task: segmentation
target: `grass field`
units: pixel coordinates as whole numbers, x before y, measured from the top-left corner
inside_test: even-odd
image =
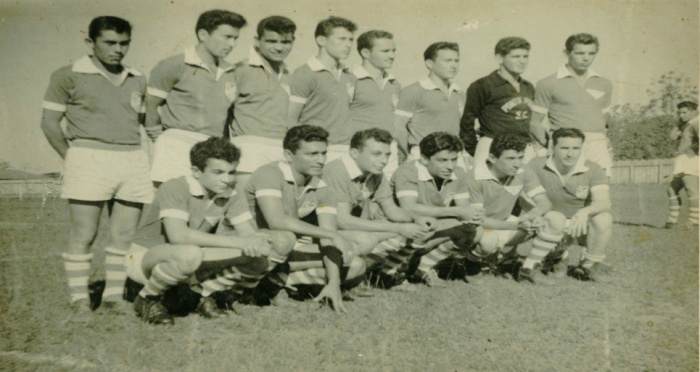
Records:
[[[616,225],[607,261],[616,267],[612,283],[583,283],[566,277],[553,287],[539,287],[499,278],[487,278],[475,285],[454,281],[445,290],[422,287],[415,293],[374,290],[375,296],[346,303],[349,313],[340,315],[306,302],[290,307],[244,307],[240,314],[224,320],[207,321],[194,315],[176,319],[176,326],[164,328],[145,325],[133,316],[110,317],[96,312],[96,322],[85,329],[60,323],[67,317],[64,271],[59,256],[67,240],[68,220],[66,202],[58,199],[0,199],[0,371],[465,371],[698,371],[698,238],[696,230],[660,230],[666,216],[666,196],[662,185],[617,186],[612,189]],[[580,251],[573,249],[572,256],[576,262]]]

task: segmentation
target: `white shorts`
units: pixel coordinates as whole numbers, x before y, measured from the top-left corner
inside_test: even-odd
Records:
[[[605,171],[607,176],[611,178],[612,172],[612,167],[613,163],[609,140],[604,133],[594,132],[584,132],[586,138],[583,144],[582,153],[587,160],[594,162],[601,166]]]
[[[187,175],[191,175],[190,150],[196,143],[207,140],[210,136],[200,133],[176,129],[166,129],[157,139],[154,146],[154,155],[151,172],[151,180],[155,182],[165,182],[171,179]]]
[[[246,173],[252,173],[260,167],[266,164],[276,161],[281,161],[285,160],[283,150],[283,141],[280,139],[274,139],[257,136],[247,135],[237,136],[232,138],[231,142],[241,150],[241,158],[236,171]]]
[[[699,160],[700,158],[696,155],[691,157],[686,154],[681,154],[674,159],[673,175],[677,175],[682,173],[686,175],[698,176],[700,174],[699,169]]]
[[[344,156],[348,156],[349,152],[349,145],[332,144],[328,146],[327,151],[327,155],[326,164],[333,160],[338,159]]]
[[[399,157],[398,153],[399,153],[398,145],[396,141],[392,141],[390,148],[391,153],[388,160],[387,164],[383,171],[384,175],[390,180],[394,172],[398,169],[399,165]]]
[[[131,202],[148,204],[152,203],[154,196],[153,188],[149,178],[149,165],[147,153],[138,145],[112,150],[88,147],[83,147],[83,143],[88,146],[94,141],[76,140],[68,150],[65,160],[62,185],[61,197],[65,199],[72,199],[86,201],[102,201],[116,199]]]
[[[474,159],[474,164],[481,164],[485,163],[489,156],[491,143],[493,142],[493,138],[487,137],[481,137],[478,142],[475,150]],[[529,161],[538,156],[542,156],[546,155],[546,148],[543,154],[542,150],[541,152],[542,147],[534,142],[532,142],[527,144],[526,148],[524,153],[523,164],[529,163]]]
[[[148,250],[148,248],[132,243],[130,248],[125,258],[124,265],[125,271],[128,277],[139,284],[145,285],[148,281],[148,275],[143,270],[143,259]]]
[[[465,151],[461,151],[457,159],[457,166],[462,168],[466,171],[470,171],[470,168],[465,160],[465,155],[469,156]],[[413,146],[410,151],[407,157],[406,161],[411,161],[419,159],[421,155],[419,146]]]

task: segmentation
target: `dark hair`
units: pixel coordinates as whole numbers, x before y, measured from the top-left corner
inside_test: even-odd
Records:
[[[307,142],[323,142],[327,143],[329,134],[328,131],[321,127],[310,125],[299,125],[289,129],[286,134],[283,141],[283,149],[288,150],[294,153],[300,148],[300,144],[302,141]]]
[[[444,132],[435,132],[428,135],[421,140],[419,144],[421,155],[429,159],[437,153],[446,150],[453,152],[459,152],[463,150],[463,144],[457,136]]]
[[[531,47],[529,42],[523,38],[519,37],[505,37],[498,41],[495,47],[495,54],[499,55],[504,56],[508,55],[512,50],[519,49],[524,49],[529,51]]]
[[[290,33],[293,35],[296,30],[296,26],[294,22],[290,19],[282,16],[271,16],[261,20],[257,26],[257,35],[259,38],[263,36],[265,30],[275,32],[281,35]]]
[[[327,37],[331,35],[333,29],[340,27],[344,28],[350,32],[355,32],[357,28],[356,24],[349,20],[341,17],[330,16],[330,17],[318,23],[315,32],[314,37],[323,36]]]
[[[369,139],[373,139],[378,142],[390,145],[393,139],[390,133],[384,129],[374,128],[368,129],[356,132],[353,136],[350,143],[350,149],[356,149],[361,150]]]
[[[245,26],[247,22],[245,18],[239,14],[224,10],[214,9],[216,10],[210,10],[203,13],[198,18],[195,29],[195,34],[201,29],[203,29],[209,33],[211,33],[221,25],[228,25],[234,28],[239,29]]]
[[[371,50],[374,45],[374,40],[382,38],[387,39],[393,39],[393,35],[389,32],[380,30],[370,30],[360,35],[357,40],[357,49],[361,56],[362,49],[366,49]]]
[[[552,134],[553,146],[556,146],[559,138],[579,138],[583,141],[585,141],[585,137],[584,133],[580,130],[575,128],[560,128],[553,132]]]
[[[698,106],[698,104],[692,101],[683,101],[677,105],[677,109],[680,109],[685,107],[690,109],[693,111],[697,110]]]
[[[190,160],[191,164],[199,169],[199,170],[204,171],[206,167],[208,159],[217,159],[226,161],[230,163],[239,161],[241,155],[241,151],[227,139],[223,138],[211,137],[204,141],[195,144],[190,151]]]
[[[578,33],[580,34],[575,34],[568,37],[565,43],[567,53],[572,52],[576,44],[581,44],[585,45],[596,44],[596,50],[600,49],[599,48],[599,43],[598,38],[593,35],[586,33]]]
[[[459,54],[459,46],[457,43],[449,42],[437,42],[430,45],[424,52],[424,61],[430,60],[434,61],[437,56],[439,50],[451,50],[455,51]]]
[[[491,144],[490,148],[489,153],[497,158],[501,156],[503,152],[509,150],[513,150],[517,152],[523,152],[525,149],[530,139],[521,134],[513,133],[505,133],[500,135],[495,136]]]
[[[113,31],[119,34],[123,34],[125,33],[131,36],[132,25],[124,19],[112,16],[101,16],[93,19],[89,24],[88,35],[91,40],[95,41],[100,35],[102,31]]]

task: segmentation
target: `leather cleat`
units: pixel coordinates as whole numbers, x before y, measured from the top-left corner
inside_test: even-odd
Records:
[[[539,269],[529,269],[521,267],[518,272],[516,279],[516,281],[521,282],[529,282],[533,284],[540,285],[552,285],[554,284],[552,280],[544,275]]]
[[[566,277],[568,270],[569,259],[568,258],[559,260],[551,265],[551,273],[550,275],[552,278],[559,279]]]
[[[212,319],[224,317],[228,316],[227,312],[221,309],[219,309],[216,303],[212,298],[208,297],[202,297],[195,311],[201,316],[205,318]]]
[[[110,315],[125,315],[130,313],[130,307],[128,303],[122,300],[118,300],[116,301],[110,301],[102,302],[99,308],[98,307],[98,312],[104,313]]]
[[[419,277],[421,281],[429,287],[434,288],[444,288],[447,286],[444,280],[440,279],[436,271],[432,269],[424,274],[419,271],[416,271],[415,275]]]
[[[160,297],[151,296],[143,297],[139,295],[135,299],[133,305],[137,316],[147,323],[151,324],[170,325],[174,324],[174,320],[165,307],[160,301]]]

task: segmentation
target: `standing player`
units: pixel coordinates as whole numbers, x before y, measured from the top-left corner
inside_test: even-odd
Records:
[[[79,59],[71,66],[62,68],[53,73],[43,103],[42,130],[51,145],[65,161],[61,198],[68,199],[71,222],[69,244],[63,256],[70,292],[70,301],[73,313],[72,321],[89,322],[88,291],[88,279],[90,272],[91,248],[96,236],[103,207],[106,201],[110,203],[110,242],[106,249],[106,286],[103,296],[103,307],[119,311],[125,277],[122,262],[136,227],[143,204],[153,202],[153,193],[148,175],[149,167],[147,155],[141,146],[139,128],[143,118],[143,97],[146,91],[146,80],[140,72],[121,64],[131,42],[131,25],[124,19],[103,15],[91,21],[86,42],[93,54]],[[61,132],[60,121],[64,116],[67,120],[67,128],[71,141]]]
[[[445,286],[436,273],[435,266],[442,261],[464,253],[481,237],[482,230],[478,228],[484,215],[482,207],[469,205],[469,194],[465,170],[456,166],[463,145],[457,136],[444,132],[436,132],[428,135],[420,141],[420,158],[401,165],[392,178],[394,194],[400,206],[416,215],[438,219],[433,228],[436,232],[428,243],[413,242],[412,246],[428,252],[420,258],[420,263],[413,277],[432,287],[440,287]]]
[[[191,163],[193,167],[191,176],[182,176],[168,181],[159,188],[154,202],[141,223],[124,265],[130,278],[144,286],[135,300],[134,307],[138,316],[147,323],[162,324],[173,324],[173,318],[160,302],[162,294],[169,288],[180,283],[196,281],[195,277],[206,277],[209,272],[220,272],[216,277],[192,286],[202,295],[196,311],[205,318],[217,318],[225,314],[210,296],[215,292],[229,289],[238,282],[249,283],[253,288],[268,268],[267,258],[283,262],[294,244],[294,236],[288,233],[255,231],[245,198],[230,189],[241,152],[225,138],[212,138],[194,145],[190,152]],[[218,235],[223,223],[235,226],[237,235]]]
[[[417,82],[406,87],[402,92],[395,111],[395,119],[394,124],[396,139],[401,151],[409,155],[408,160],[415,160],[420,157],[418,144],[427,135],[434,132],[444,132],[455,135],[459,135],[460,121],[465,103],[465,94],[457,85],[452,82],[459,69],[459,47],[456,43],[444,42],[437,42],[429,46],[424,53],[425,64],[429,71],[429,75]]]
[[[271,162],[284,160],[282,142],[287,129],[286,118],[289,101],[289,73],[284,61],[291,51],[295,38],[296,25],[289,19],[279,16],[272,16],[259,21],[253,49],[251,49],[248,59],[237,63],[234,75],[238,94],[233,107],[232,142],[242,150],[241,162],[237,170],[237,191],[242,194],[246,181],[254,171],[261,166]]]
[[[529,60],[530,43],[521,37],[506,37],[498,41],[495,47],[495,54],[500,64],[499,69],[471,84],[468,89],[466,103],[460,125],[460,136],[465,145],[465,150],[474,157],[474,163],[484,163],[488,157],[490,144],[495,136],[506,133],[517,133],[526,138],[531,137],[529,128],[532,102],[536,90],[531,83],[521,77],[527,67]],[[526,148],[525,161],[529,161],[534,155],[531,144]],[[477,143],[477,131],[480,136]]]
[[[356,26],[352,21],[342,18],[333,16],[318,23],[315,33],[315,40],[319,48],[318,53],[305,64],[296,69],[292,76],[290,100],[287,121],[290,126],[302,124],[318,126],[330,132],[327,160],[332,160],[348,153],[349,149],[348,145],[354,130],[348,124],[350,113],[350,106],[354,96],[356,79],[340,61],[348,57],[352,48]]]
[[[356,242],[360,247],[358,254],[365,257],[369,260],[376,259],[376,269],[382,274],[389,276],[395,275],[398,268],[403,262],[399,260],[385,260],[391,253],[401,251],[400,255],[406,257],[410,255],[407,240],[425,242],[432,234],[432,226],[435,222],[435,218],[415,216],[395,204],[389,180],[382,173],[388,161],[392,137],[387,130],[372,128],[355,133],[351,141],[349,155],[329,162],[324,168],[322,177],[336,197],[338,222],[341,234],[349,240]],[[383,219],[371,215],[370,203],[377,203],[383,214]]]
[[[490,147],[489,157],[487,163],[477,163],[468,176],[469,191],[472,204],[483,204],[486,216],[483,222],[484,234],[468,259],[493,263],[515,255],[517,245],[533,238],[533,246],[522,264],[516,277],[517,281],[528,281],[535,284],[546,284],[550,282],[539,272],[543,259],[552,252],[563,237],[566,221],[565,216],[559,212],[551,211],[551,204],[535,173],[531,170],[522,166],[527,139],[517,134],[503,134],[495,137]],[[512,211],[520,196],[526,196],[534,201],[534,207],[529,211],[518,216],[510,216]]]
[[[671,139],[679,141],[678,150],[674,162],[673,179],[667,189],[669,200],[670,213],[665,228],[672,228],[677,222],[681,204],[680,191],[685,187],[689,203],[689,225],[694,227],[698,226],[698,131],[698,112],[696,102],[684,101],[677,105],[678,111],[679,123],[678,127],[674,127],[671,134]]]
[[[566,41],[567,64],[559,68],[558,72],[539,81],[536,88],[534,104],[532,108],[531,132],[536,141],[543,146],[547,146],[547,134],[542,122],[546,114],[551,124],[553,130],[564,128],[575,128],[581,130],[586,136],[583,152],[587,159],[596,163],[605,169],[607,176],[611,175],[612,157],[609,147],[609,141],[606,135],[607,126],[610,119],[610,111],[612,88],[612,83],[590,69],[599,49],[598,39],[593,35],[582,33],[570,36]]]
[[[610,212],[611,204],[607,179],[603,170],[598,164],[586,160],[581,151],[586,136],[579,130],[572,128],[561,128],[552,133],[552,156],[535,158],[528,166],[536,173],[552,204],[552,210],[561,213],[567,218],[566,237],[562,243],[567,243],[572,240],[585,247],[578,270],[574,270],[573,274],[580,279],[603,280],[609,269],[603,262],[612,233],[613,219]],[[546,259],[554,264],[555,275],[565,274],[568,263],[567,246],[560,245],[561,248],[550,254]]]
[[[362,59],[362,65],[354,69],[353,73],[357,80],[355,88],[355,93],[350,108],[350,128],[357,131],[373,128],[379,128],[393,133],[394,111],[399,99],[401,85],[387,70],[391,68],[394,61],[396,49],[393,39],[393,35],[389,32],[377,30],[371,30],[360,35],[357,40],[357,49]],[[390,157],[383,173],[390,177],[399,165],[397,141],[392,141]]]
[[[151,139],[156,139],[151,174],[151,178],[156,186],[172,178],[190,174],[189,151],[194,144],[210,137],[221,137],[224,133],[229,107],[238,95],[234,75],[234,66],[223,60],[234,49],[240,28],[246,26],[246,20],[239,14],[222,10],[210,10],[200,15],[195,28],[198,44],[193,48],[186,49],[184,53],[163,60],[152,70],[148,86],[146,101],[146,131]]]
[[[266,282],[265,289],[277,291],[283,287],[301,284],[324,286],[315,300],[329,299],[336,311],[345,311],[340,290],[340,282],[363,275],[365,269],[364,262],[354,254],[356,248],[337,232],[336,209],[334,197],[326,184],[320,178],[326,158],[328,132],[321,127],[303,125],[292,128],[287,132],[283,142],[286,161],[269,163],[255,171],[246,185],[246,195],[250,210],[254,215],[258,227],[292,232],[298,236],[298,243],[289,256],[288,265],[278,266],[277,271],[271,274]],[[274,291],[268,297],[274,297]]]

